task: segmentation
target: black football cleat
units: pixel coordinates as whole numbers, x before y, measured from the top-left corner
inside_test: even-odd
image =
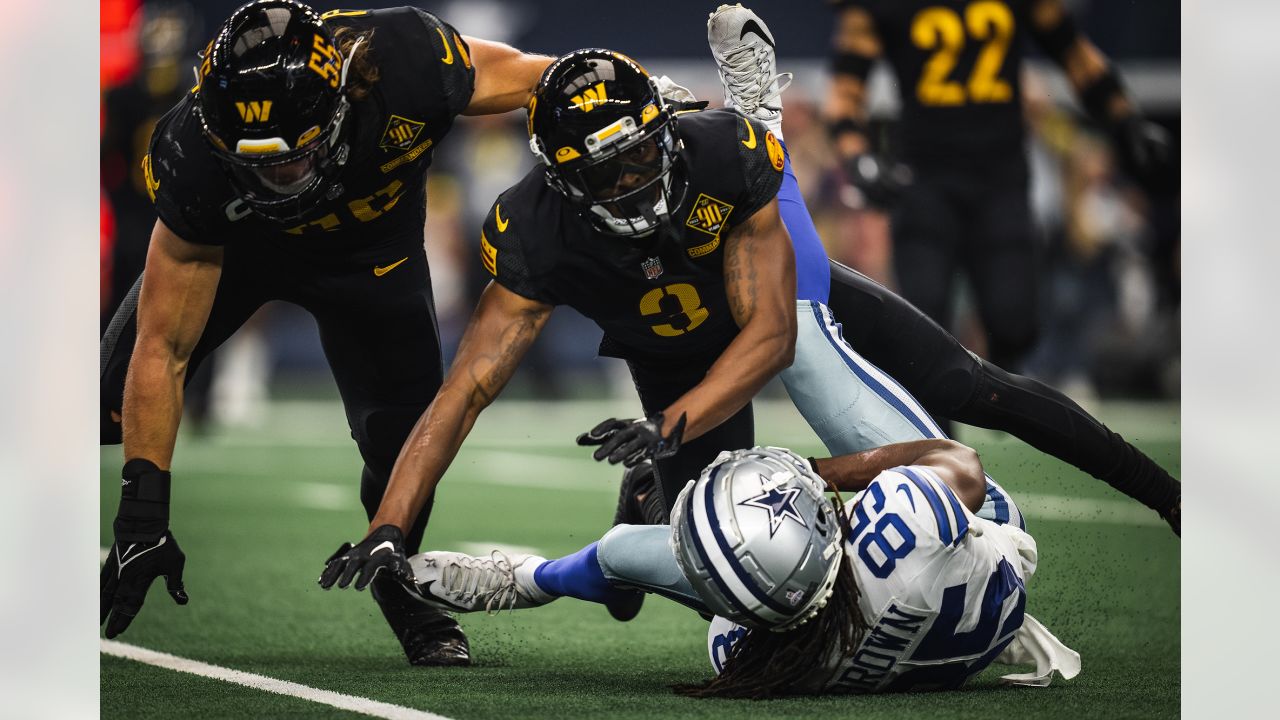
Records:
[[[400,643],[409,663],[415,666],[465,667],[471,665],[468,639],[454,618],[448,613],[426,605],[414,597],[397,581],[389,577],[378,576],[370,585],[371,593]]]
[[[641,610],[646,593],[636,590],[619,590],[614,598],[606,601],[605,606],[612,618],[621,622],[626,622],[635,618]]]
[[[651,461],[645,461],[625,470],[619,489],[618,503],[612,525],[626,524],[635,525],[646,524],[643,511],[643,499],[653,492],[654,486],[653,466]]]

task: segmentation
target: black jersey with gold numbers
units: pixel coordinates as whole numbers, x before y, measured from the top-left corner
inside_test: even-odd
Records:
[[[864,8],[871,16],[885,56],[895,71],[902,101],[902,139],[904,160],[919,162],[957,160],[991,162],[1012,153],[1019,158],[1024,154],[1024,132],[1019,81],[1023,39],[1029,26],[1028,0],[837,0],[840,6]]]
[[[453,120],[469,103],[474,87],[474,72],[465,42],[448,24],[416,8],[405,7],[365,11],[331,11],[322,16],[335,32],[347,27],[363,36],[378,74],[366,97],[352,101],[348,114],[350,155],[326,198],[297,221],[283,226],[253,213],[235,193],[203,137],[197,112],[195,88],[158,123],[143,166],[159,218],[182,239],[203,245],[297,238],[299,247],[342,251],[365,249],[406,232],[421,234],[425,216],[425,177],[433,151],[452,126]]]
[[[677,127],[685,147],[682,156],[689,182],[683,201],[670,215],[674,238],[664,231],[645,238],[626,238],[598,231],[546,183],[543,168],[537,167],[499,197],[486,219],[481,237],[481,261],[499,284],[522,296],[552,305],[569,305],[596,322],[606,333],[601,353],[625,358],[658,360],[720,352],[739,331],[728,307],[723,264],[727,234],[775,197],[782,180],[783,154],[778,140],[760,123],[728,111],[715,110],[681,115]]]

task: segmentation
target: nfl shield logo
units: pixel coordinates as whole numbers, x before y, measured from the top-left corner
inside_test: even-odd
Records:
[[[647,279],[652,280],[656,279],[663,274],[664,270],[659,257],[651,257],[642,262],[641,266]]]

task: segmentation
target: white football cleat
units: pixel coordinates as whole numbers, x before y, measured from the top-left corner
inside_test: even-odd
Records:
[[[715,60],[725,95],[725,105],[742,114],[764,122],[777,138],[782,139],[780,94],[792,83],[792,73],[776,73],[775,41],[763,20],[753,12],[739,4],[723,4],[709,15],[707,27],[709,45]]]
[[[502,551],[494,550],[489,557],[477,557],[456,552],[440,551],[421,553],[409,558],[417,592],[427,603],[450,611],[495,613],[499,610],[536,607],[550,602],[556,598],[538,588],[533,579],[534,570],[544,562],[545,558],[527,554],[517,554],[508,558]]]

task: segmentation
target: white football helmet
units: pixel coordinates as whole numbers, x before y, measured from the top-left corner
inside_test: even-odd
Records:
[[[748,627],[782,631],[793,629],[814,616],[830,596],[843,554],[837,514],[824,494],[825,484],[801,457],[781,448],[759,447],[722,454],[680,493],[671,515],[673,551],[684,574],[706,605],[716,614]]]

